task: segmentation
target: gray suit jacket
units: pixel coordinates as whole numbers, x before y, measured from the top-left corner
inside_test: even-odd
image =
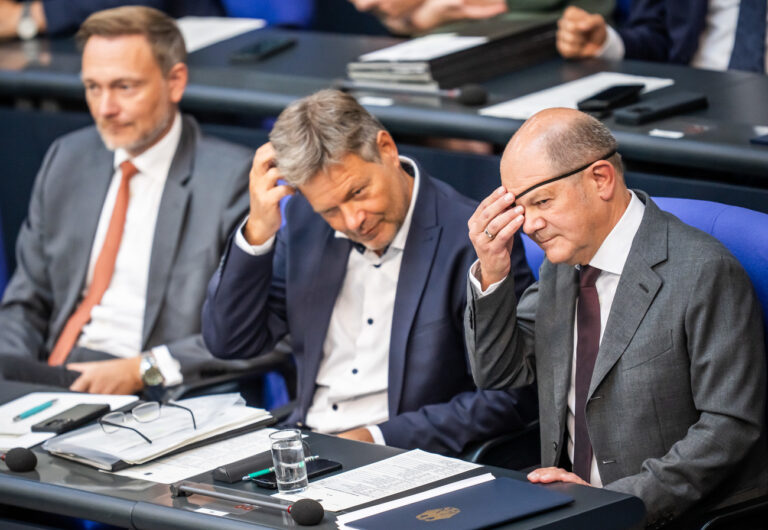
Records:
[[[142,351],[165,344],[174,357],[181,361],[184,375],[195,373],[201,360],[211,359],[200,336],[200,313],[208,280],[215,270],[229,234],[248,208],[248,174],[252,153],[248,149],[215,139],[203,137],[195,121],[185,115],[179,145],[173,160],[162,197],[152,247],[142,339]],[[22,355],[45,361],[64,325],[80,300],[97,224],[113,171],[113,153],[106,149],[93,126],[60,137],[49,149],[35,182],[28,215],[17,240],[17,266],[0,305],[0,354]],[[70,357],[72,361],[99,358],[92,352],[76,348]]]
[[[764,341],[759,307],[748,277],[738,262],[717,240],[658,209],[645,193],[637,192],[647,207],[622,274],[600,346],[588,396],[587,423],[602,482],[606,488],[639,496],[646,504],[648,524],[659,525],[691,509],[712,508],[756,495],[765,489],[768,461],[763,431],[766,388]],[[465,323],[472,370],[478,387],[500,389],[537,381],[539,392],[542,466],[557,466],[563,450],[573,349],[575,303],[579,291],[576,268],[544,261],[539,282],[527,289],[517,306],[510,280],[488,296],[477,298],[470,287]]]

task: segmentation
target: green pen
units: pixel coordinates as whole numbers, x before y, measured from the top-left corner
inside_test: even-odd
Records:
[[[241,481],[252,480],[258,477],[271,473],[275,471],[275,466],[269,468],[263,469],[249,474],[242,477]],[[303,462],[310,462],[319,459],[319,455],[314,455],[305,458]]]
[[[16,416],[12,419],[13,422],[17,422],[27,418],[36,414],[50,407],[58,401],[58,399],[52,399],[48,401],[36,406],[21,413]]]

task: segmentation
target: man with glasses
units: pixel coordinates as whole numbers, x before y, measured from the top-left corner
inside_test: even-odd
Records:
[[[542,467],[527,477],[534,482],[575,482],[636,495],[646,503],[648,525],[661,525],[704,509],[722,506],[765,492],[767,462],[764,438],[765,364],[760,310],[748,277],[736,259],[714,239],[660,210],[645,192],[627,190],[616,141],[600,122],[573,109],[547,109],[528,120],[509,142],[501,162],[502,186],[481,203],[467,225],[479,259],[471,268],[465,327],[474,379],[480,388],[506,389],[537,380],[539,392]],[[538,280],[517,302],[509,262],[514,235],[522,228],[547,254]]]

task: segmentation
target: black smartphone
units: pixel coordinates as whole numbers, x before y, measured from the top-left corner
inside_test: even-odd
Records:
[[[706,96],[700,93],[684,91],[671,91],[663,95],[651,98],[613,112],[616,123],[631,125],[637,125],[675,115],[706,108],[708,104]]]
[[[306,463],[308,479],[311,479],[341,469],[342,465],[338,462],[320,458]],[[260,487],[270,489],[277,489],[276,477],[274,473],[269,473],[253,480],[253,483]]]
[[[615,85],[607,88],[577,103],[578,109],[584,111],[604,111],[614,109],[637,101],[640,93],[644,88],[645,84],[629,84],[625,85]]]
[[[235,63],[243,63],[258,62],[275,55],[290,48],[296,44],[296,39],[292,38],[274,37],[276,38],[264,38],[256,42],[238,50],[230,56],[230,62]]]
[[[34,432],[52,432],[58,434],[64,433],[81,426],[109,412],[111,407],[107,404],[78,404],[52,417],[33,425],[30,429]]]

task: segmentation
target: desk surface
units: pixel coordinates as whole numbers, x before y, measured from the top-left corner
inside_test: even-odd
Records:
[[[672,65],[631,61],[612,63],[594,60],[577,62],[556,59],[501,77],[486,84],[492,102],[503,101],[603,70],[674,78],[677,88],[705,92],[709,100],[709,108],[684,116],[635,127],[616,125],[611,118],[606,121],[619,140],[623,153],[629,160],[748,176],[752,185],[768,188],[768,147],[751,145],[748,140],[758,134],[756,127],[768,125],[768,105],[764,104],[768,86],[768,76],[741,72],[713,72]],[[334,79],[345,77],[345,65],[361,54],[397,42],[388,37],[368,37],[266,29],[239,36],[191,54],[189,61],[192,75],[182,105],[191,112],[214,112],[232,115],[275,115],[293,100],[331,85]],[[35,51],[18,42],[0,44],[0,93],[15,96],[42,96],[83,101],[83,95],[79,77],[79,55],[71,41],[40,41]],[[368,107],[392,132],[399,133],[470,138],[504,144],[520,125],[520,121],[480,116],[478,110],[435,98],[397,95],[392,106]],[[231,65],[226,60],[232,52],[266,34],[287,34],[299,40],[298,45],[263,62],[249,65]],[[685,138],[677,140],[648,136],[652,128],[687,131]]]
[[[25,473],[12,473],[0,464],[0,495],[2,504],[55,514],[89,519],[117,526],[144,529],[208,529],[214,527],[224,529],[297,527],[289,516],[247,507],[236,507],[231,503],[197,495],[186,498],[171,498],[168,486],[100,472],[90,467],[52,456],[37,448],[38,464],[36,470]],[[638,498],[610,491],[570,484],[556,484],[549,487],[572,496],[576,500],[571,505],[506,525],[510,529],[594,529],[598,521],[601,529],[630,528],[641,520],[644,511],[642,503]],[[342,462],[342,472],[401,453],[400,449],[356,442],[310,432],[308,440],[314,453]],[[40,390],[40,386],[4,382],[4,388],[0,389],[0,402],[5,402],[34,390]],[[485,467],[457,476],[463,478],[491,471],[497,476],[506,476],[524,480],[524,476],[517,472],[495,467]],[[264,492],[251,483],[226,484],[216,483],[216,489]],[[335,514],[328,513],[319,528],[335,529]],[[190,479],[190,481],[213,484],[211,471]],[[220,517],[195,512],[202,507],[228,514]],[[408,492],[404,495],[456,480],[452,478]]]

